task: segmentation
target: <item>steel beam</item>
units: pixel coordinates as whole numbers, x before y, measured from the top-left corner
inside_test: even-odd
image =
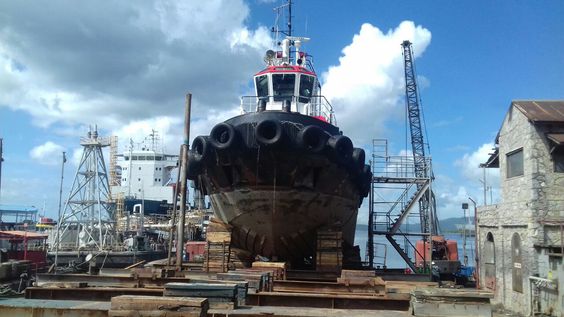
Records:
[[[317,294],[276,293],[275,292],[265,293],[247,294],[247,304],[255,306],[277,306],[300,307],[325,308],[338,309],[358,309],[381,310],[396,310],[405,311],[409,310],[410,299],[408,294],[399,298],[395,298],[372,296],[339,295]]]

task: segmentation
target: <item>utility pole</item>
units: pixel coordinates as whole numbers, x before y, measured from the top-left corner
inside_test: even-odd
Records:
[[[57,224],[56,241],[55,258],[54,262],[55,268],[57,267],[58,263],[58,253],[60,242],[60,233],[61,213],[62,191],[64,175],[64,165],[66,162],[66,152],[63,151],[62,154],[61,176],[60,187],[59,199],[58,210],[58,217]]]

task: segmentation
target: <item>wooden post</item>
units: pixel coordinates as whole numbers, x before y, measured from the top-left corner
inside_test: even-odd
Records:
[[[182,268],[182,257],[184,246],[184,229],[186,212],[187,192],[187,175],[189,140],[190,125],[191,105],[191,98],[192,96],[189,92],[186,96],[185,111],[184,138],[182,156],[182,165],[180,171],[181,175],[180,200],[180,213],[178,222],[176,256],[176,267],[179,272]]]
[[[175,229],[177,216],[178,206],[178,196],[180,184],[180,171],[179,171],[176,182],[173,194],[173,210],[172,217],[171,226],[169,230],[168,253],[167,258],[167,263],[168,269],[170,269],[172,256],[173,237],[176,233]],[[184,156],[183,152],[184,148],[181,144],[180,151],[179,161],[180,167],[182,164],[182,159]]]

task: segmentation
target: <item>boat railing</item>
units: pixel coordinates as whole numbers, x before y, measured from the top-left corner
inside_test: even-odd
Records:
[[[332,106],[325,96],[321,95],[316,95],[311,97],[299,96],[288,96],[288,100],[294,105],[299,103],[303,105],[303,114],[318,118],[337,126],[336,118]],[[246,113],[257,112],[258,108],[259,100],[273,100],[275,96],[241,96],[241,105],[240,105],[242,113]]]

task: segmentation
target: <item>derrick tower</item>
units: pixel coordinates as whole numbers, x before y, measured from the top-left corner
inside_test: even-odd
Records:
[[[102,149],[112,144],[110,138],[99,137],[96,127],[93,131],[91,128],[86,137],[82,137],[80,143],[83,147],[83,152],[69,195],[58,223],[56,240],[51,245],[51,249],[68,250],[108,250],[116,243],[115,230],[115,205],[111,200],[109,187],[108,176],[104,160]]]

